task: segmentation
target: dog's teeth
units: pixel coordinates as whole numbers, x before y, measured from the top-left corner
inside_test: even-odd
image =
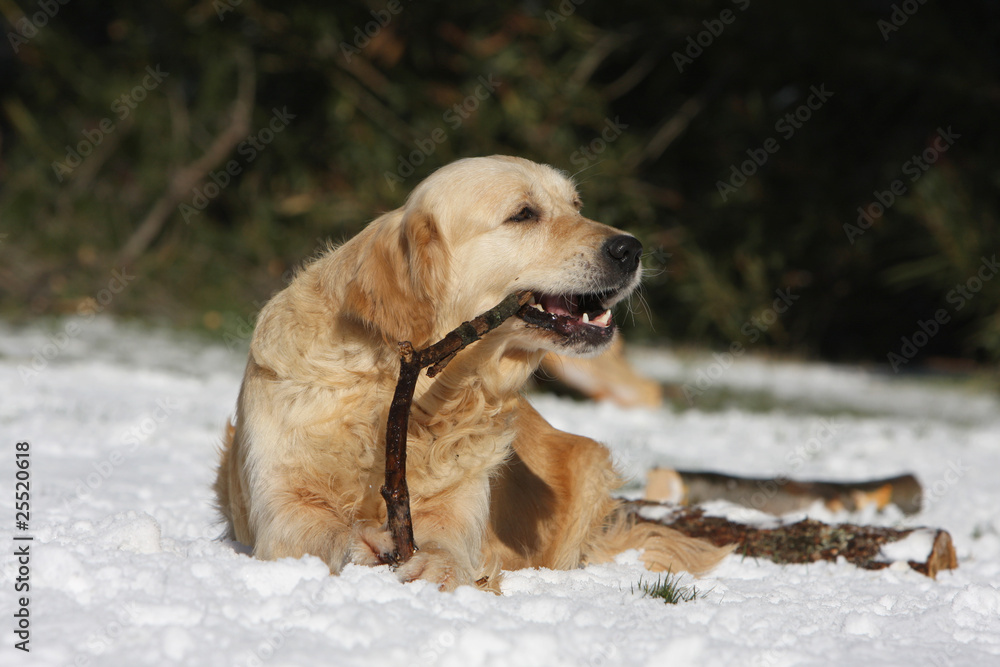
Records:
[[[611,313],[610,309],[604,311],[601,315],[593,320],[593,323],[601,326],[606,327],[610,324],[611,320]]]
[[[532,304],[532,307],[540,311],[541,312],[545,312],[543,307],[541,304],[535,303],[536,304]]]
[[[586,324],[590,322],[590,320],[589,316],[585,311],[582,316],[582,322]]]

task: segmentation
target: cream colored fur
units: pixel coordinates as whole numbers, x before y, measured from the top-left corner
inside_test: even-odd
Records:
[[[215,489],[230,537],[252,547],[255,556],[266,559],[313,554],[325,560],[335,574],[347,563],[378,564],[391,549],[380,490],[384,469],[384,429],[399,366],[396,342],[406,340],[422,348],[521,288],[558,294],[601,290],[603,243],[621,232],[582,217],[574,185],[556,169],[517,158],[493,157],[461,160],[434,173],[414,190],[404,206],[375,220],[356,237],[310,263],[262,309],[256,326],[233,425],[227,432]],[[546,352],[600,352],[596,349],[567,350],[554,334],[514,318],[462,352],[434,380],[422,375],[417,387],[408,434],[408,477],[417,554],[396,570],[401,580],[429,579],[445,590],[480,581],[502,569],[529,567],[572,568],[609,559],[624,549],[638,548],[649,567],[704,572],[729,552],[656,525],[630,525],[610,493],[619,483],[605,448],[592,440],[554,430],[523,398],[520,389]],[[538,213],[537,219],[517,223],[508,220],[526,204]]]

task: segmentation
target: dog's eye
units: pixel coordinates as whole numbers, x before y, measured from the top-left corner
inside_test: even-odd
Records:
[[[515,214],[508,218],[507,222],[522,222],[537,219],[538,215],[535,210],[528,206],[524,206]]]

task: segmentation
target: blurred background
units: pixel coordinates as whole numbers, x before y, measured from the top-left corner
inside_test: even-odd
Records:
[[[617,2],[590,0],[477,4],[462,2],[345,2],[0,0],[4,36],[0,61],[0,316],[12,321],[98,312],[205,331],[211,337],[244,336],[258,309],[326,239],[344,240],[381,212],[397,207],[422,178],[455,158],[504,153],[546,162],[575,175],[585,202],[584,215],[638,234],[645,245],[646,286],[624,323],[630,340],[727,349],[737,342],[747,350],[881,365],[904,371],[982,367],[1000,358],[1000,78],[1000,5],[994,2],[860,1],[825,3],[735,1]]]

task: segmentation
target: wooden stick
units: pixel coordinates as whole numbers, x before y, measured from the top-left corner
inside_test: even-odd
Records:
[[[675,507],[663,518],[652,519],[643,516],[643,509],[651,506],[659,508],[666,506],[648,501],[633,501],[626,504],[627,511],[638,521],[649,521],[670,527],[688,536],[704,539],[719,546],[736,544],[735,553],[754,558],[764,558],[783,564],[816,562],[820,560],[835,561],[842,558],[863,569],[881,569],[903,559],[910,567],[933,579],[940,570],[957,568],[957,559],[950,535],[944,530],[928,528],[903,529],[849,524],[828,524],[810,519],[768,527],[741,524],[722,517],[706,516],[703,509],[695,507]],[[895,557],[886,553],[886,546],[912,536],[923,537],[931,545],[927,555]]]
[[[519,292],[509,296],[493,308],[454,329],[440,341],[419,351],[414,351],[410,342],[399,342],[401,359],[399,377],[389,411],[386,433],[385,449],[386,453],[385,480],[380,492],[386,503],[388,529],[393,536],[394,553],[387,555],[386,562],[396,566],[408,560],[417,549],[414,541],[408,489],[406,478],[406,443],[409,415],[417,380],[422,369],[429,366],[428,376],[433,377],[442,371],[451,359],[460,351],[497,327],[520,310],[531,297],[530,292]]]

